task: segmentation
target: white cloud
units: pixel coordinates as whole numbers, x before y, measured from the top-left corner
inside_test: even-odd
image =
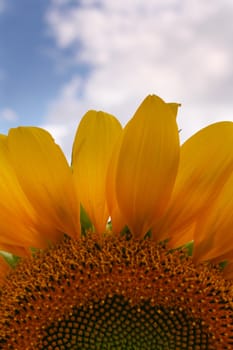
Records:
[[[81,0],[53,0],[46,17],[49,32],[53,39],[59,53],[71,52],[74,66],[84,64],[90,69],[84,80],[77,72],[61,90],[56,100],[51,103],[47,117],[48,123],[65,125],[68,136],[72,125],[72,134],[75,125],[86,110],[91,108],[102,109],[119,116],[123,123],[130,117],[141,101],[148,93],[155,93],[167,100],[176,100],[183,103],[180,121],[184,139],[200,127],[216,119],[229,116],[229,108],[233,109],[232,95],[233,91],[233,55],[232,40],[233,24],[232,20],[233,4],[231,0],[213,1],[192,0],[188,1],[176,0]]]
[[[71,146],[72,142],[70,139],[70,133],[69,127],[66,126],[68,125],[60,124],[45,124],[41,125],[41,127],[49,132],[53,137],[55,141],[59,146],[63,146],[62,149],[65,154],[66,154],[67,158],[69,158],[71,153]]]
[[[13,122],[19,119],[18,115],[17,114],[13,109],[7,107],[0,110],[0,120],[3,120],[9,122]]]

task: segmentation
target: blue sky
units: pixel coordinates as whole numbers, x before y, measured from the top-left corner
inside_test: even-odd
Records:
[[[45,17],[49,2],[45,0],[39,1],[24,0],[20,1],[9,0],[6,3],[5,8],[0,18],[0,26],[1,38],[0,43],[1,91],[1,107],[10,109],[15,112],[23,123],[40,123],[45,115],[49,101],[56,97],[57,92],[64,80],[71,79],[72,69],[67,69],[60,72],[57,66],[58,57],[54,57],[54,41],[48,34]],[[1,118],[1,125],[2,129],[6,127],[4,118]],[[82,67],[75,67],[75,71],[81,73]]]
[[[1,61],[1,70],[3,76],[1,82],[1,106],[10,108],[14,111],[26,122],[30,122],[38,123],[38,119],[45,112],[48,99],[52,98],[56,90],[56,85],[60,84],[59,78],[55,73],[53,67],[53,63],[45,53],[47,48],[51,46],[52,42],[45,34],[43,17],[46,10],[46,1],[39,1],[37,2],[28,0],[18,1],[13,1],[9,0],[7,3],[6,11],[1,15],[0,27],[1,37]],[[1,120],[2,126],[4,128],[4,120]]]
[[[150,93],[158,94],[167,101],[177,101],[182,103],[178,120],[183,140],[187,138],[201,127],[218,120],[233,120],[233,22],[233,0],[146,0],[39,0],[0,0],[0,132],[6,133],[9,128],[21,125],[36,125],[48,128],[67,155],[69,155],[76,127],[82,115],[89,109],[101,109],[116,115],[124,125],[145,96]]]

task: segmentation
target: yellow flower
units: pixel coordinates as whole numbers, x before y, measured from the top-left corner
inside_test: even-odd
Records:
[[[46,131],[35,127],[19,127],[0,137],[0,208],[1,224],[0,249],[21,257],[19,262],[11,269],[2,258],[0,262],[0,349],[24,350],[43,349],[144,349],[149,350],[186,349],[232,349],[233,345],[233,246],[232,242],[233,212],[233,122],[220,122],[204,128],[180,146],[176,117],[178,105],[173,103],[167,104],[157,96],[147,96],[124,129],[114,117],[103,112],[89,111],[82,119],[74,141],[71,168],[68,164],[61,150]]]

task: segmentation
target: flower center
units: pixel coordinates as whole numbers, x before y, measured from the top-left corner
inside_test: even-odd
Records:
[[[165,246],[156,243],[149,239],[139,240],[109,237],[101,240],[92,236],[75,241],[67,238],[59,244],[43,252],[39,252],[30,259],[24,259],[8,277],[0,292],[0,344],[2,349],[24,350],[45,349],[51,350],[66,349],[148,349],[159,350],[182,349],[231,349],[233,345],[232,304],[232,283],[224,280],[218,268],[204,264],[195,266],[185,251],[168,251]]]
[[[167,307],[152,307],[149,302],[145,302],[132,306],[124,297],[115,295],[111,298],[96,302],[90,305],[72,309],[69,315],[60,320],[54,322],[47,328],[39,349],[117,349],[127,350],[129,349],[146,350],[151,349],[155,350],[197,349],[211,349],[208,345],[208,335],[203,326],[201,320],[195,320],[187,316],[184,311]]]

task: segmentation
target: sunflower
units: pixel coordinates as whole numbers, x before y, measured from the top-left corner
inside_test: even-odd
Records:
[[[56,350],[75,349],[170,350],[233,349],[233,247],[232,243],[233,211],[233,122],[221,122],[210,125],[198,132],[180,146],[176,117],[178,104],[165,102],[153,94],[145,99],[124,129],[115,117],[104,112],[88,111],[80,122],[74,141],[71,166],[48,132],[37,127],[21,127],[10,130],[8,135],[0,136],[0,204],[1,228],[0,247],[2,254],[0,261],[0,349],[25,350],[41,349]]]

